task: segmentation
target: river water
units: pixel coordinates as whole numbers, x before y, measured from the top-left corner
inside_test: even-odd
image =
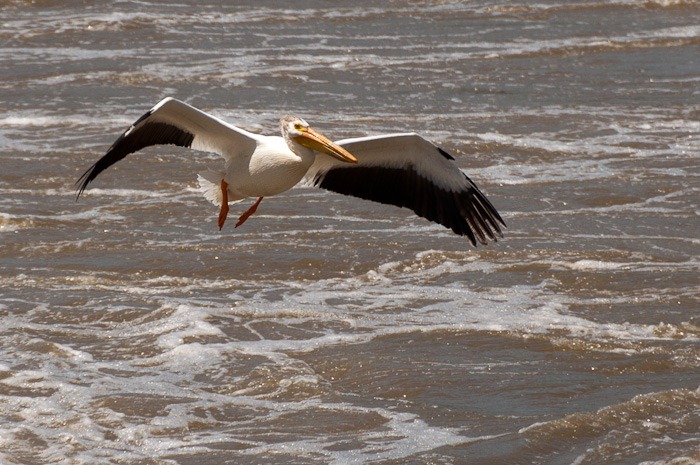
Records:
[[[36,0],[4,0],[0,16],[0,464],[138,464],[687,464],[700,462],[700,220],[700,4],[689,1],[544,0],[538,3],[489,1],[289,2]],[[298,114],[332,139],[414,130],[442,146],[486,193],[508,224],[504,240],[478,249],[448,230],[395,208],[303,187],[266,200],[242,228],[216,230],[217,209],[198,193],[196,173],[221,164],[217,156],[170,147],[149,148],[106,171],[76,203],[74,182],[136,118],[165,96],[174,96],[251,131],[276,134],[281,114]],[[234,217],[253,201],[231,206]]]

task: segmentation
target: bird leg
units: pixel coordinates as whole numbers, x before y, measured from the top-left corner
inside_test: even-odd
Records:
[[[228,183],[222,179],[221,184],[222,196],[222,200],[220,213],[218,219],[218,224],[219,230],[221,230],[226,220],[229,211],[228,200]]]
[[[246,212],[241,215],[236,225],[235,226],[236,228],[242,225],[248,218],[249,217],[256,212],[257,208],[261,201],[262,201],[263,197],[262,196],[257,199],[257,200]]]

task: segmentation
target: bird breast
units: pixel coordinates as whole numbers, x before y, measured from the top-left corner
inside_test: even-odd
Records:
[[[307,156],[299,155],[292,151],[282,137],[267,137],[258,141],[257,147],[249,158],[235,161],[228,167],[225,179],[229,184],[231,190],[240,197],[254,197],[275,195],[294,187],[303,177],[315,159],[312,153]]]

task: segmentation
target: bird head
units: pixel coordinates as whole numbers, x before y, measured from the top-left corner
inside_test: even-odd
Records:
[[[293,116],[283,116],[280,121],[281,132],[285,138],[312,150],[330,155],[342,161],[357,164],[358,160],[346,150],[309,126],[307,122],[301,118]]]

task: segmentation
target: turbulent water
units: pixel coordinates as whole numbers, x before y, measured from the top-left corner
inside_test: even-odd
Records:
[[[4,0],[0,16],[0,464],[349,464],[687,464],[700,462],[700,207],[700,5],[692,1],[489,1],[297,2],[153,1]],[[223,166],[217,156],[170,147],[149,148],[108,169],[76,203],[74,182],[136,118],[166,95],[177,97],[251,131],[275,134],[281,114],[299,114],[332,139],[414,130],[445,148],[488,196],[509,225],[503,241],[473,249],[466,240],[405,210],[305,188],[267,199],[242,228],[216,230],[217,209],[197,191],[196,172]],[[252,201],[232,206],[232,215],[240,214]]]

